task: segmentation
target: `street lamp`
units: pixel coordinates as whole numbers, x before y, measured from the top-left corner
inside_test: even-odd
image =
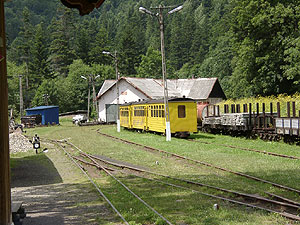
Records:
[[[117,52],[116,50],[114,54],[111,54],[113,53],[107,51],[103,51],[102,53],[108,55],[113,58],[114,58],[115,63],[116,79],[117,98],[117,132],[120,132],[120,125],[119,108],[119,89],[118,82],[119,78],[118,65],[118,61]]]
[[[168,99],[168,96],[167,79],[166,80],[167,74],[166,69],[165,56],[164,35],[164,25],[163,10],[166,9],[173,9],[167,13],[169,15],[176,12],[180,11],[183,7],[182,5],[175,8],[173,6],[169,6],[165,7],[165,6],[160,5],[157,7],[151,7],[151,9],[155,9],[159,11],[159,12],[155,14],[149,10],[143,7],[139,7],[139,11],[142,13],[149,14],[151,17],[155,16],[158,20],[160,27],[161,45],[162,65],[163,87],[164,85],[164,99],[166,122],[166,141],[171,141],[170,118],[169,111]]]

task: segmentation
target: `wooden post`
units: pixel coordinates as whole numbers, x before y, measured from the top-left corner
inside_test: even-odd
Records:
[[[280,108],[280,104],[281,103],[277,102],[277,117],[280,118],[281,116]]]
[[[240,113],[240,104],[237,104],[236,107],[236,112],[239,113]]]
[[[243,104],[243,111],[244,113],[248,113],[248,105],[247,104]]]
[[[233,104],[231,104],[231,113],[235,113],[235,105]]]
[[[7,78],[6,55],[6,38],[5,31],[4,8],[4,0],[0,0],[0,97],[0,158],[0,225],[9,225],[12,223],[11,216],[11,202],[10,179],[9,152],[9,144],[8,121],[8,89]]]
[[[296,116],[296,103],[294,102],[292,102],[292,112],[294,119]]]
[[[249,125],[251,129],[252,127],[252,114],[251,113],[252,109],[252,105],[253,104],[249,103]]]
[[[290,102],[287,102],[287,117],[290,118]]]
[[[263,128],[266,128],[266,124],[265,111],[265,103],[262,103],[263,119]]]
[[[270,115],[273,116],[273,104],[274,103],[270,102]]]

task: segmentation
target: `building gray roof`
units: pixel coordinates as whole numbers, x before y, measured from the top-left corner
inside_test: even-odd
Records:
[[[226,97],[219,83],[217,78],[198,78],[196,79],[187,79],[167,80],[168,92],[169,97],[175,97],[179,98],[184,96],[187,98],[191,98],[197,100],[202,100],[207,99],[210,97],[217,97],[225,99]],[[121,77],[118,82],[124,80],[140,91],[151,99],[159,99],[163,97],[163,84],[162,80],[149,78],[141,78],[125,77]],[[116,80],[106,80],[100,90],[97,97],[98,99],[116,84]]]
[[[102,95],[112,87],[113,87],[116,82],[116,80],[105,80],[102,86],[101,87],[99,92],[97,96],[101,96]]]

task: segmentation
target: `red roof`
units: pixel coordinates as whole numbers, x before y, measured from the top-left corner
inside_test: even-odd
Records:
[[[82,16],[88,14],[94,10],[95,8],[99,8],[105,0],[61,0],[62,3],[69,8],[77,8]]]

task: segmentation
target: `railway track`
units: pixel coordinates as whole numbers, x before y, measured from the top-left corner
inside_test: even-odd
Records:
[[[75,161],[73,160],[77,160],[83,163],[87,164],[91,166],[95,166],[96,168],[101,170],[111,177],[115,180],[124,188],[131,194],[141,202],[149,209],[152,211],[159,217],[164,221],[166,222],[166,224],[172,225],[172,223],[163,216],[152,207],[140,197],[136,194],[130,189],[122,182],[113,175],[110,171],[113,171],[113,169],[105,167],[96,162],[89,154],[87,154],[74,145],[67,142],[67,141],[63,142],[59,141],[55,141],[60,147],[68,156],[81,170],[88,178],[96,188],[101,195],[111,206],[114,210],[125,223],[129,225],[129,224],[109,200],[100,189],[93,181],[84,169]],[[65,143],[69,144],[74,147],[79,151],[81,155],[85,155],[86,157],[92,161],[92,163],[81,160],[77,157],[72,155],[66,151],[66,149],[62,147],[61,143]]]
[[[58,141],[54,140],[49,140],[52,142],[56,143],[65,153],[76,166],[77,167],[80,169],[83,174],[87,177],[91,184],[95,187],[98,192],[105,200],[111,207],[114,211],[121,219],[126,225],[130,225],[129,224],[119,211],[117,209],[106,196],[95,183],[92,179],[80,164],[78,164],[75,160],[70,154],[69,152],[64,149]]]
[[[97,129],[97,133],[103,136],[123,142],[129,144],[137,146],[150,151],[159,152],[176,158],[181,159],[198,164],[213,168],[233,174],[240,176],[245,177],[249,179],[254,180],[258,182],[265,183],[281,189],[300,194],[300,190],[293,188],[280,184],[279,184],[250,175],[244,173],[238,172],[225,168],[208,163],[183,156],[170,152],[164,150],[158,149],[148,146],[137,143],[136,143],[123,139],[103,133],[98,130]]]
[[[64,143],[68,144],[79,151],[81,157],[72,156],[72,158],[84,164],[95,167],[100,170],[104,170],[107,174],[111,173],[106,171],[113,171],[128,175],[134,175],[134,176],[152,181],[163,183],[165,185],[187,190],[209,197],[244,206],[262,210],[269,212],[278,214],[282,216],[293,220],[300,221],[300,217],[292,213],[279,211],[283,208],[287,209],[296,213],[300,210],[300,205],[289,204],[284,202],[276,201],[262,197],[233,191],[222,188],[217,187],[183,179],[178,178],[150,171],[127,165],[109,161],[101,157],[92,155],[87,153],[83,151],[73,144],[69,142]],[[179,181],[187,184],[205,187],[226,193],[232,194],[239,197],[243,197],[244,201],[241,201],[222,196],[214,195],[206,193],[201,192],[197,190],[180,185],[152,178],[141,176],[123,171],[125,169],[144,174],[154,175],[157,176],[167,178],[174,181]],[[272,209],[264,207],[260,205],[248,204],[249,200],[253,202],[263,202],[266,204],[270,204],[276,208],[279,208],[279,210]],[[100,164],[99,162],[104,163],[105,166]],[[90,162],[86,161],[85,159],[92,161]],[[108,167],[109,166],[113,166],[115,168]],[[119,168],[118,171],[116,168]]]
[[[210,144],[226,147],[234,149],[239,149],[241,150],[255,152],[272,156],[280,157],[285,158],[297,160],[300,160],[300,157],[294,156],[292,156],[281,154],[271,152],[263,151],[255,149],[241,147],[229,145],[223,144],[212,143],[204,141],[197,140],[193,139],[186,139],[189,141],[196,142],[209,145]]]

